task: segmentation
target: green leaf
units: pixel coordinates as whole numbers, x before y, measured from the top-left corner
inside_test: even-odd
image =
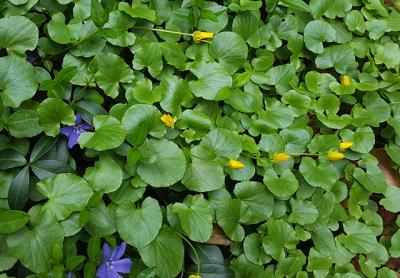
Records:
[[[53,14],[51,19],[47,26],[50,38],[54,41],[60,44],[68,44],[73,42],[77,39],[72,36],[71,31],[74,30],[73,25],[74,24],[66,26],[65,21],[66,19],[63,13],[59,12],[54,14]]]
[[[17,138],[32,137],[37,135],[43,131],[39,124],[39,119],[38,115],[36,111],[30,110],[19,110],[11,115],[7,120],[7,123],[6,123],[11,135]]]
[[[34,69],[32,65],[20,58],[13,56],[0,57],[0,96],[4,106],[14,108],[19,107],[22,102],[31,98],[35,95],[38,85],[35,75]]]
[[[238,258],[233,259],[231,262],[231,268],[234,270],[235,274],[234,278],[243,278],[252,277],[263,278],[272,277],[273,273],[268,273],[264,271],[264,266],[258,265],[256,265],[252,263],[246,258],[245,254],[241,254]]]
[[[30,215],[24,212],[16,210],[0,210],[0,233],[5,234],[7,234],[15,232],[21,229],[25,226],[25,224],[29,222],[30,218]]]
[[[25,165],[27,162],[24,156],[23,156],[19,153],[17,151],[11,150],[5,150],[0,152],[0,169],[5,170],[3,169],[8,169]]]
[[[130,107],[125,113],[122,119],[122,124],[126,133],[127,141],[132,144],[136,146],[141,145],[146,139],[148,134],[158,138],[162,136],[165,132],[165,127],[160,120],[161,114],[158,109],[154,106],[145,104],[137,104]]]
[[[161,95],[159,91],[153,90],[152,91],[153,88],[151,80],[146,78],[142,80],[141,80],[136,83],[134,87],[128,89],[126,93],[126,96],[129,102],[133,98],[139,102],[139,103],[150,104],[160,101]]]
[[[52,212],[56,215],[58,220],[66,219],[72,212],[81,211],[87,204],[93,193],[88,183],[83,179],[73,174],[68,173],[64,174],[60,174],[48,179],[40,181],[37,185],[39,192],[49,199],[44,206],[44,208]]]
[[[89,209],[90,213],[90,217],[89,221],[85,226],[85,230],[87,230],[90,234],[94,235],[105,236],[109,236],[113,234],[117,231],[116,224],[116,208],[115,204],[111,204],[107,206],[101,200],[96,207]]]
[[[29,166],[25,166],[25,167],[21,169],[12,182],[9,189],[8,196],[8,203],[10,208],[22,210],[25,204],[28,199],[29,189],[29,179],[30,181],[29,172]]]
[[[93,124],[95,128],[95,132],[85,132],[80,135],[78,140],[79,144],[83,147],[87,147],[95,150],[100,151],[117,148],[122,144],[125,138],[125,133],[120,122],[114,117],[109,115],[96,115],[93,119]]]
[[[131,83],[135,78],[132,70],[124,61],[121,57],[111,53],[101,53],[96,56],[96,61],[99,69],[95,76],[96,81],[100,88],[110,97],[115,98],[119,95],[120,83]]]
[[[299,184],[295,176],[289,169],[285,169],[279,177],[274,170],[270,169],[264,173],[264,177],[263,182],[271,192],[275,195],[279,197],[287,197],[292,195],[298,190]]]
[[[142,45],[136,50],[134,59],[132,63],[134,69],[138,70],[142,70],[143,68],[147,68],[149,72],[152,77],[157,77],[161,72],[163,68],[162,51],[160,45],[157,43],[150,42],[152,43],[147,43]]]
[[[138,251],[144,262],[148,267],[155,267],[158,276],[168,278],[174,278],[180,273],[183,266],[184,256],[184,247],[182,241],[177,233],[172,229],[167,226],[163,226],[160,231],[155,240],[149,244],[144,247],[139,249]],[[168,253],[168,256],[164,255]]]
[[[374,59],[375,58],[376,65],[377,64],[385,64],[388,69],[398,69],[400,62],[400,48],[398,44],[396,43],[387,43],[383,44],[378,44],[376,48]]]
[[[338,178],[337,173],[331,163],[327,161],[319,161],[318,167],[315,161],[311,158],[307,157],[303,157],[299,169],[305,180],[311,185],[315,187],[321,187],[329,192],[336,182]]]
[[[22,264],[33,272],[39,273],[48,271],[52,269],[52,265],[51,263],[53,246],[57,244],[61,247],[63,245],[64,235],[61,225],[58,223],[53,214],[45,210],[39,211],[41,207],[36,207],[30,210],[31,220],[31,229],[25,227],[7,237],[7,244],[12,254],[21,261]]]
[[[172,207],[172,212],[178,214],[181,225],[182,228],[190,239],[194,241],[200,242],[204,242],[210,239],[213,229],[212,218],[212,211],[209,202],[204,198],[202,194],[194,195],[195,196],[190,195],[186,197],[183,203],[175,203]]]
[[[184,177],[182,178],[182,182],[189,190],[197,192],[206,192],[216,190],[224,186],[225,177],[223,171],[223,169],[220,164],[214,161],[205,160],[192,157],[190,162],[186,170]],[[205,172],[208,175],[204,175]]]
[[[265,253],[265,252],[262,245],[262,235],[255,233],[254,233],[247,235],[243,242],[243,245],[244,253],[247,259],[248,260],[252,263],[257,265],[261,265],[266,264],[271,261],[271,257]]]
[[[103,27],[102,31],[103,35],[107,41],[113,45],[124,47],[130,46],[134,44],[136,40],[136,36],[132,32],[128,32],[128,29],[133,26],[133,22],[131,18],[126,14],[119,11],[113,11],[107,14],[109,20]]]
[[[264,185],[258,182],[250,181],[245,181],[235,185],[234,193],[241,202],[241,206],[247,206],[250,214],[249,221],[246,222],[246,224],[256,224],[260,222],[265,221],[270,217],[271,217],[274,205],[274,199],[272,195],[267,191]]]
[[[346,74],[348,68],[352,66],[355,62],[355,56],[353,51],[351,47],[344,45],[333,45],[335,46],[330,46],[324,49],[323,53],[318,56],[315,61],[317,67],[321,69],[326,69],[334,67],[337,72],[342,74]]]
[[[385,197],[386,198],[381,199],[379,203],[384,206],[385,209],[391,212],[396,213],[400,212],[400,188],[392,186],[389,186],[384,193]]]
[[[285,249],[290,251],[295,249],[298,242],[295,231],[287,222],[281,219],[277,220],[271,219],[267,223],[268,234],[263,238],[262,243],[264,249],[266,253],[272,256],[275,260],[280,261],[284,259],[285,255]]]
[[[117,190],[120,186],[123,178],[123,174],[122,170],[117,162],[107,155],[100,155],[100,159],[96,161],[95,166],[86,168],[84,177],[90,184],[94,191],[102,191],[105,193],[113,192]]]
[[[140,157],[137,168],[137,172],[143,181],[155,187],[167,187],[176,183],[182,178],[185,172],[186,164],[185,156],[180,148],[172,142],[164,139],[160,140],[151,139],[146,141],[143,145],[139,147]]]
[[[308,12],[310,11],[309,7],[304,1],[300,0],[281,0],[278,2],[279,4],[292,9],[304,12]]]
[[[189,69],[196,76],[198,80],[189,82],[190,88],[194,95],[208,100],[220,100],[225,99],[231,95],[226,95],[224,88],[230,88],[232,85],[232,79],[225,69],[219,64],[214,62],[206,62],[202,61],[200,62],[196,62],[191,65]]]
[[[266,73],[262,75],[262,79],[258,80],[255,80],[253,75],[252,79],[255,83],[260,84],[266,84],[271,86],[275,86],[278,93],[282,94],[291,88],[290,87],[289,85],[291,81],[295,78],[295,70],[292,64],[286,64],[284,65],[280,65],[272,68],[267,71]]]
[[[49,98],[45,100],[38,106],[37,111],[39,118],[39,122],[48,136],[55,136],[59,134],[60,128],[60,124],[69,125],[74,125],[75,121],[75,116],[73,110],[64,102],[60,99],[56,98]]]
[[[228,73],[232,74],[237,71],[237,69],[243,65],[247,58],[248,53],[248,49],[246,44],[242,37],[237,34],[233,32],[220,32],[213,38],[213,42],[210,47],[209,50],[210,55],[218,61],[220,65],[222,65]]]
[[[292,210],[291,213],[288,218],[288,222],[291,223],[296,223],[302,225],[311,224],[315,222],[319,214],[319,213],[316,206],[312,203],[308,201],[298,200],[294,199],[290,199],[290,202]]]
[[[147,5],[135,2],[132,3],[132,6],[129,6],[129,4],[124,2],[122,2],[118,4],[118,9],[126,13],[132,17],[135,18],[140,18],[147,19],[147,20],[155,22],[156,20],[156,15],[155,11],[148,8]]]
[[[0,48],[6,48],[8,52],[12,52],[23,53],[28,50],[33,51],[36,47],[38,42],[39,32],[37,26],[30,20],[26,17],[22,16],[12,16],[0,19]]]
[[[311,51],[315,53],[320,54],[324,52],[323,42],[331,42],[336,39],[335,30],[327,23],[321,20],[315,20],[309,22],[306,26],[304,30],[304,41],[307,48]]]
[[[357,10],[352,10],[346,15],[345,22],[349,30],[353,32],[356,31],[361,32],[359,33],[364,33],[366,28],[365,21],[363,16],[361,12]]]
[[[382,193],[386,191],[387,187],[388,186],[385,178],[382,172],[376,164],[369,162],[366,165],[366,171],[362,170],[361,168],[357,168],[354,170],[353,177],[369,191],[371,192],[378,193]]]
[[[351,130],[346,129],[341,132],[341,135],[343,139],[343,141],[352,141],[353,143],[352,150],[362,153],[367,153],[371,151],[375,143],[375,135],[371,127],[359,127],[361,128],[357,128],[355,132],[349,131]]]
[[[392,257],[396,257],[396,258],[400,257],[400,231],[399,229],[396,233],[395,232],[391,238],[391,245],[389,250]]]
[[[161,95],[160,105],[162,109],[174,115],[178,116],[182,113],[181,104],[183,100],[187,95],[190,90],[187,82],[184,80],[174,75],[165,80],[163,80],[160,84],[155,90],[159,91]],[[184,110],[187,111],[193,111],[191,110]]]
[[[212,129],[206,136],[204,136],[200,144],[200,149],[205,155],[207,151],[212,158],[226,159],[228,160],[230,159],[234,159],[238,157],[242,150],[241,141],[241,137],[236,133],[229,130],[220,128]]]
[[[0,271],[5,271],[11,269],[17,261],[17,258],[13,257],[9,248],[6,243],[6,235],[1,235],[0,233]]]
[[[340,242],[349,250],[354,253],[360,253],[367,254],[374,250],[378,244],[375,236],[371,229],[366,225],[362,223],[358,222],[350,221],[346,221],[343,225],[346,235],[342,234],[338,237]]]
[[[126,202],[119,204],[116,213],[116,223],[118,231],[122,239],[137,248],[141,248],[149,244],[155,239],[161,228],[162,224],[162,213],[158,201],[148,196],[142,203],[141,205],[135,205],[130,202]]]
[[[217,222],[221,227],[225,233],[231,240],[241,242],[245,235],[244,229],[242,227],[239,223],[241,211],[241,201],[238,199],[234,199],[226,202],[222,204],[217,208],[216,213],[216,218]]]

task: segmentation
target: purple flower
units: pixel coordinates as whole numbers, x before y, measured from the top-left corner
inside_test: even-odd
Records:
[[[68,137],[68,148],[73,148],[77,143],[78,145],[78,139],[81,133],[88,131],[92,131],[93,127],[92,126],[88,124],[83,122],[79,113],[77,115],[76,113],[76,118],[75,125],[71,126],[66,126],[61,128],[61,133],[66,136]]]
[[[95,275],[99,278],[122,278],[122,276],[118,274],[118,272],[123,273],[130,273],[131,262],[130,258],[120,259],[123,255],[125,251],[126,246],[126,242],[124,242],[120,245],[115,247],[113,251],[111,251],[111,247],[105,242],[103,246],[104,260]]]

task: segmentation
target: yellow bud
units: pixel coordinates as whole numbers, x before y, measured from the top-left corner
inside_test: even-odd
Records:
[[[344,150],[352,147],[353,146],[353,142],[349,141],[344,141],[346,142],[341,142],[339,148],[341,149],[339,150]]]
[[[190,275],[189,278],[201,278],[201,276],[199,275]]]
[[[345,157],[344,154],[336,151],[329,151],[328,155],[327,153],[327,157],[330,161],[331,160],[335,161],[343,159]]]
[[[235,160],[229,160],[228,165],[230,168],[235,170],[239,169],[243,169],[245,166],[242,162]]]
[[[168,114],[163,114],[160,119],[161,119],[161,121],[165,123],[166,126],[170,128],[174,128],[175,120],[173,117]]]
[[[286,153],[275,153],[273,157],[273,161],[276,163],[281,163],[288,160],[290,157],[290,155]]]
[[[344,75],[342,78],[342,84],[345,88],[346,87],[350,86],[351,82],[351,79],[348,75]]]
[[[209,43],[211,42],[207,39],[212,39],[214,37],[214,33],[212,32],[211,32],[196,31],[192,33],[192,35],[194,42],[198,43],[205,42]]]

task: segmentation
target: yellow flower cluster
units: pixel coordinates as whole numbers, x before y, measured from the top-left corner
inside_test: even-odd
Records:
[[[342,80],[341,84],[345,87],[347,87],[351,85],[351,79],[348,75],[344,75],[342,78]]]
[[[174,128],[175,123],[176,121],[171,115],[167,114],[163,114],[160,119],[166,126],[170,128]]]
[[[242,169],[246,166],[243,163],[237,160],[230,159],[228,163],[228,167],[235,170],[240,169]]]
[[[210,43],[212,42],[208,41],[214,37],[214,33],[212,32],[195,31],[192,35],[194,42],[198,43],[205,42]]]

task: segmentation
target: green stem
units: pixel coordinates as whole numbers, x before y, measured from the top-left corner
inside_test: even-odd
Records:
[[[304,153],[288,153],[289,155],[294,156],[319,156],[319,154]]]
[[[194,247],[189,240],[186,239],[182,234],[178,233],[179,236],[190,246],[196,257],[197,263],[197,274],[199,277],[200,273],[200,260],[197,252]]]
[[[138,26],[134,26],[131,28],[136,29],[145,30],[149,31],[162,32],[176,34],[190,36],[192,36],[193,35],[189,33],[177,32],[179,31],[174,31],[162,29],[153,28],[149,28]]]

